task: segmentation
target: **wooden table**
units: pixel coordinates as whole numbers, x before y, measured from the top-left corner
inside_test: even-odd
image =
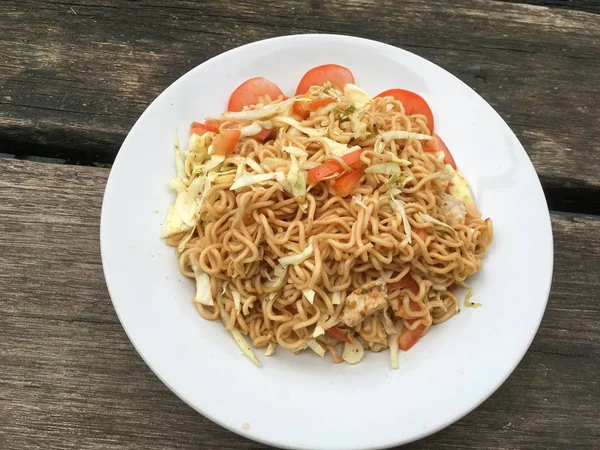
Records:
[[[416,449],[600,449],[600,162],[600,1],[488,1],[484,0],[376,2],[353,0],[324,2],[314,1],[245,2],[213,1],[197,2],[80,0],[74,4],[62,1],[3,0],[0,6],[0,152],[6,157],[0,159],[0,449],[59,449],[265,448],[216,426],[184,404],[154,376],[132,347],[116,317],[105,286],[99,254],[99,220],[102,195],[111,164],[126,133],[153,98],[186,71],[221,52],[258,39],[303,32],[351,34],[378,40],[410,50],[444,67],[471,86],[499,111],[522,141],[542,179],[551,212],[555,246],[554,280],[546,314],[531,348],[509,380],[477,410],[440,433],[406,447]]]

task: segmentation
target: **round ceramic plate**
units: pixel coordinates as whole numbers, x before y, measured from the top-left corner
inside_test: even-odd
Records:
[[[287,448],[344,449],[382,448],[409,442],[440,430],[468,413],[492,394],[512,372],[530,345],[543,315],[551,283],[553,252],[550,219],[540,182],[525,151],[505,122],[481,97],[454,76],[425,59],[389,45],[352,37],[329,35],[297,35],[261,41],[226,52],[193,69],[170,86],[143,113],[123,143],[108,179],[101,216],[101,246],[104,271],[114,307],[128,336],[149,367],[178,396],[206,417],[244,437]],[[309,351],[297,356],[280,350],[271,358],[260,355],[264,367],[258,368],[245,358],[221,323],[202,320],[193,304],[194,282],[181,276],[175,251],[159,239],[161,224],[174,197],[167,184],[174,175],[173,140],[177,129],[181,143],[186,142],[190,122],[224,112],[230,93],[246,79],[261,75],[277,83],[286,94],[292,95],[301,76],[311,67],[332,62],[352,69],[358,85],[373,95],[394,86],[415,91],[427,100],[435,116],[436,130],[444,139],[473,190],[480,212],[493,219],[495,236],[481,271],[471,279],[479,309],[463,308],[459,315],[436,327],[409,352],[401,354],[399,371],[390,369],[388,353],[369,353],[359,365],[336,364]]]

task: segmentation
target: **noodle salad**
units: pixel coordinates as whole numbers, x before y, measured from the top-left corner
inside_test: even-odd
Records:
[[[165,219],[160,236],[177,249],[181,273],[196,281],[195,305],[204,319],[221,320],[245,355],[260,367],[253,346],[272,356],[278,347],[295,353],[309,349],[322,357],[328,352],[334,362],[360,363],[366,349],[377,353],[389,348],[391,367],[398,368],[399,351],[408,351],[434,326],[459,313],[461,304],[454,292],[457,285],[469,288],[464,306],[478,306],[469,300],[471,290],[464,280],[482,267],[482,259],[493,238],[492,221],[481,217],[467,183],[442,139],[434,133],[434,118],[428,103],[416,93],[394,88],[372,97],[357,86],[349,68],[331,64],[313,68],[301,79],[294,97],[286,97],[275,83],[260,77],[247,80],[230,95],[228,110],[220,116],[192,123],[187,148],[183,153],[175,141],[176,176],[169,185],[178,194]]]

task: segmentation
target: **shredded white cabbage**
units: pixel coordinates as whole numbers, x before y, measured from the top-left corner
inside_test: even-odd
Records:
[[[316,353],[321,357],[323,357],[325,353],[325,351],[321,345],[316,341],[316,340],[312,339],[307,342],[308,347],[309,347]]]
[[[244,127],[240,129],[241,135],[241,137],[245,137],[254,136],[260,133],[263,129],[263,127],[257,122],[259,121],[253,121],[251,124]]]
[[[389,342],[390,358],[390,364],[393,370],[397,370],[399,367],[398,355],[399,351],[398,340],[398,334],[394,333],[394,334],[389,335],[388,342]]]
[[[210,276],[202,270],[200,266],[196,264],[193,264],[193,269],[196,281],[196,294],[194,298],[194,301],[201,304],[209,306],[213,306],[214,302],[212,297],[210,281]]]
[[[187,149],[185,153],[187,157],[191,157],[195,160],[199,162],[205,161],[208,157],[208,146],[206,146],[206,138],[215,134],[211,132],[207,132],[202,135],[199,135],[195,133],[192,133],[188,141],[188,145]],[[178,172],[179,174],[179,167]]]
[[[202,198],[201,193],[206,191],[206,185],[211,183],[204,177],[198,177],[192,181],[189,186],[179,193],[173,205],[169,210],[161,231],[161,238],[165,238],[183,232],[188,231],[196,225],[198,212],[200,211],[202,204]]]
[[[315,291],[311,289],[305,289],[302,291],[305,298],[312,304],[314,303],[314,301]]]
[[[280,287],[281,283],[282,283],[288,269],[280,264],[276,266],[274,270],[274,274],[275,278],[271,280],[270,280],[266,283],[267,287],[272,288],[276,288]]]
[[[349,148],[347,145],[325,137],[320,138],[327,143],[328,146],[331,153],[337,156],[342,156],[349,153]],[[355,146],[351,149],[359,149],[360,147]]]
[[[322,326],[318,323],[315,327],[315,328],[312,335],[313,338],[316,338],[324,334],[325,331]]]
[[[430,140],[434,138],[428,135],[406,131],[394,130],[380,133],[377,138],[374,148],[375,152],[381,153],[382,141],[389,142],[392,140],[401,139],[407,139],[411,138],[419,140]]]
[[[271,356],[276,353],[275,352],[276,348],[276,344],[269,342],[269,343],[264,353],[264,356]]]
[[[407,237],[408,242],[412,244],[412,232],[411,228],[404,206],[404,202],[400,199],[394,197],[400,193],[398,188],[393,188],[390,192],[390,198],[389,200],[392,208],[399,212],[402,218],[404,230]]]
[[[239,347],[242,351],[244,355],[250,359],[257,367],[261,367],[261,363],[256,357],[252,349],[248,343],[245,336],[242,334],[238,328],[227,328],[227,324],[229,323],[230,316],[225,309],[225,306],[222,300],[221,295],[217,295],[217,302],[219,306],[219,310],[221,319],[224,325],[230,333]]]
[[[300,167],[299,162],[293,154],[290,154],[291,162],[289,170],[287,175],[286,180],[289,185],[292,194],[298,203],[299,206],[302,211],[306,211],[309,206],[305,200],[307,192],[306,183],[306,175],[304,171],[300,171]]]
[[[240,312],[241,310],[241,294],[236,290],[232,289],[232,295],[234,302],[234,306],[237,312]]]
[[[368,104],[372,101],[371,97],[363,90],[357,86],[351,83],[347,83],[344,88],[344,96],[346,100],[352,104],[358,109],[362,108]]]
[[[300,124],[299,122],[292,118],[283,116],[277,116],[272,120],[276,123],[281,123],[289,125],[303,133],[309,136],[314,137],[321,137],[327,134],[327,128],[321,128],[307,127]]]
[[[439,220],[438,220],[427,214],[419,213],[420,218],[425,222],[440,226],[447,228],[452,231],[455,236],[459,236],[456,230],[447,224]]]
[[[363,359],[364,355],[364,349],[361,343],[355,337],[351,337],[351,343],[344,343],[344,347],[342,355],[343,360],[349,364],[357,364]]]
[[[227,120],[236,120],[243,119],[252,120],[265,119],[281,112],[292,106],[295,101],[305,101],[298,98],[291,98],[280,102],[274,102],[266,106],[260,106],[253,109],[247,109],[237,112],[227,112],[223,113],[222,117]]]
[[[333,305],[337,305],[341,304],[341,292],[339,291],[335,291],[337,292],[333,292],[331,296],[331,300]]]
[[[400,167],[394,163],[383,163],[370,166],[365,169],[365,173],[382,174],[386,174],[390,175],[395,174],[400,175],[401,171]]]
[[[308,157],[308,153],[304,150],[300,148],[293,146],[283,146],[282,149],[285,152],[297,158]]]
[[[280,258],[278,261],[281,266],[285,267],[289,265],[296,265],[301,263],[312,255],[314,251],[312,245],[308,245],[302,252],[298,254]]]
[[[254,184],[260,183],[278,178],[276,172],[271,173],[266,173],[250,175],[251,174],[244,173],[236,177],[235,181],[230,188],[230,190],[236,190],[241,188],[250,186]]]

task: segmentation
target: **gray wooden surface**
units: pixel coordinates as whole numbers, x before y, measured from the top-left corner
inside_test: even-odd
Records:
[[[600,240],[600,145],[597,137],[600,121],[600,2],[547,0],[506,1],[464,0],[450,3],[442,0],[295,2],[208,1],[196,2],[81,0],[71,4],[62,0],[0,1],[0,154],[11,154],[28,161],[0,158],[0,449],[64,449],[265,448],[216,426],[183,403],[154,376],[130,344],[112,308],[103,277],[99,251],[99,214],[108,170],[96,166],[109,165],[132,123],[157,94],[190,68],[221,52],[253,40],[293,33],[324,32],[358,35],[400,46],[436,62],[468,83],[496,108],[519,136],[539,172],[551,207],[564,210],[551,212],[555,244],[555,271],[548,309],[533,344],[510,379],[487,401],[462,420],[435,435],[405,447],[415,449],[600,449]],[[86,164],[82,166],[35,163],[42,157]]]
[[[55,165],[0,159],[0,293],[0,418],[0,448],[22,449],[41,448],[147,448],[262,448],[215,425],[184,404],[155,377],[132,348],[115,315],[103,278],[98,241],[101,199],[108,171],[96,168]],[[600,440],[598,424],[600,397],[600,310],[597,290],[600,280],[597,272],[587,268],[600,266],[600,219],[553,213],[552,218],[556,252],[554,281],[547,311],[535,341],[517,370],[490,400],[452,427],[409,447],[414,449],[445,448],[485,449],[530,448],[593,448]]]

